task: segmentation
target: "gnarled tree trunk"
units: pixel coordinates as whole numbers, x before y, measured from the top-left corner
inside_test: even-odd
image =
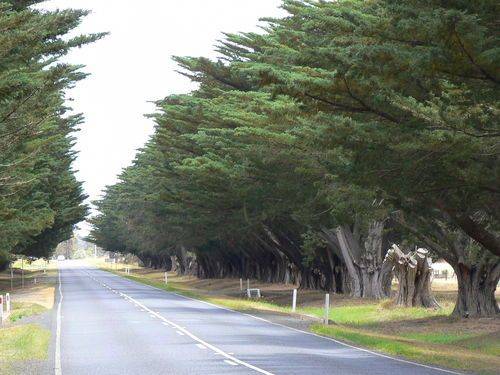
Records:
[[[384,221],[375,221],[370,224],[363,244],[356,229],[352,229],[347,226],[341,226],[336,229],[334,234],[332,230],[323,229],[322,231],[325,239],[331,248],[338,249],[339,255],[345,264],[351,283],[351,293],[354,297],[358,297],[379,299],[388,297],[390,293],[390,284],[392,277],[392,268],[383,265],[382,245]]]
[[[393,269],[399,283],[396,300],[396,304],[409,307],[418,306],[437,308],[439,305],[431,293],[432,260],[428,255],[428,250],[421,248],[415,251],[405,254],[397,245],[393,245],[391,249],[388,251],[384,260],[384,264]]]
[[[500,312],[498,304],[495,298],[495,292],[500,276],[500,262],[490,262],[484,261],[478,264],[469,265],[461,263],[454,267],[458,282],[458,292],[457,301],[452,315],[460,317],[478,317],[497,316]]]

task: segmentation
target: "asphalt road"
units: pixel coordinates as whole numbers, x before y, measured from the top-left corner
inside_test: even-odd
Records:
[[[60,265],[60,288],[57,299],[59,313],[55,355],[55,375],[110,374],[124,375],[129,374],[285,374],[355,374],[384,375],[391,374],[440,375],[453,372],[419,365],[379,355],[264,320],[140,284],[115,275],[67,260]]]

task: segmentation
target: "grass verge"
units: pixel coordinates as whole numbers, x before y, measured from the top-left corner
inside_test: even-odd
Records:
[[[26,324],[28,325],[14,326],[0,329],[0,366],[3,370],[0,373],[8,373],[11,369],[12,364],[15,362],[29,360],[43,360],[47,359],[50,339],[50,331],[36,324]]]
[[[431,344],[427,342],[390,335],[386,335],[376,332],[353,328],[340,325],[332,325],[328,326],[316,324],[311,326],[311,331],[321,335],[335,338],[347,343],[357,345],[383,353],[421,363],[430,364],[465,371],[469,371],[480,374],[497,374],[499,363],[498,356],[474,350],[469,350],[453,345]]]
[[[15,322],[23,318],[30,316],[39,314],[47,310],[45,307],[40,305],[36,303],[18,302],[13,302],[12,307],[12,311],[9,317],[10,322]]]

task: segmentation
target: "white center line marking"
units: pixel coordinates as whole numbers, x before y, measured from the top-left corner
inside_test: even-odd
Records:
[[[191,333],[186,329],[167,319],[147,307],[140,302],[131,297],[127,296],[128,298],[142,308],[141,311],[146,311],[155,316],[164,322],[169,324],[178,330],[177,333],[180,335],[186,335],[214,352],[223,356],[236,365],[241,365],[262,374],[269,375],[274,375],[274,374],[244,361],[240,360],[232,355],[223,351],[215,346],[208,343]]]

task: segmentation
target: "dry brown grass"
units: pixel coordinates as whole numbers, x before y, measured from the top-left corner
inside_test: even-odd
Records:
[[[35,303],[44,307],[47,309],[51,309],[53,307],[54,303],[55,288],[53,284],[37,284],[24,289],[18,290],[13,294],[11,298],[13,302],[28,303]]]
[[[46,309],[51,309],[54,304],[56,271],[52,269],[43,274],[43,270],[24,270],[25,276],[24,288],[22,287],[19,270],[16,269],[15,276],[14,288],[11,290],[10,275],[10,271],[5,271],[0,273],[0,294],[10,293],[12,302],[26,306],[33,304],[39,305]],[[36,283],[33,282],[36,278]]]

